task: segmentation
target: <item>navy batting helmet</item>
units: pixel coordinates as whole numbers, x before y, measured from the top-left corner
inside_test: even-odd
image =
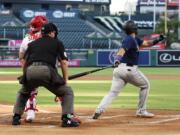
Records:
[[[51,23],[48,23],[44,25],[41,29],[42,36],[43,35],[47,35],[49,33],[54,31],[55,33],[55,39],[57,37],[58,33],[58,29],[55,24]]]
[[[133,33],[137,34],[138,27],[137,26],[134,22],[135,21],[129,20],[131,21],[127,21],[124,26],[123,28],[126,34],[129,35]]]

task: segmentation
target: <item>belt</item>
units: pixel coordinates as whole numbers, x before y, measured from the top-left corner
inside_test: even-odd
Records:
[[[124,66],[133,67],[137,67],[137,65],[135,65],[128,63],[120,63],[120,66]]]
[[[126,67],[127,66],[133,67],[135,65],[128,63],[126,63]]]
[[[48,66],[51,65],[45,62],[33,62],[29,65],[36,66],[40,66],[44,65]]]

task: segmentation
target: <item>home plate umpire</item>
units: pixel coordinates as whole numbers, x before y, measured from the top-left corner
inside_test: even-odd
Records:
[[[40,86],[43,86],[53,93],[57,96],[62,98],[62,118],[61,116],[62,122],[62,127],[76,127],[80,125],[80,120],[74,116],[74,107],[73,109],[74,101],[73,102],[74,97],[73,90],[68,86],[67,85],[68,76],[67,72],[68,68],[68,61],[63,44],[62,42],[57,39],[58,31],[56,26],[52,23],[48,23],[43,26],[41,31],[42,33],[42,38],[40,38],[28,44],[28,48],[26,53],[25,56],[26,63],[24,75],[24,81],[21,88],[18,93],[16,102],[14,106],[14,114],[12,122],[12,125],[20,125],[21,123],[20,124],[21,115],[23,114],[25,106],[27,101],[30,96],[31,90]],[[58,73],[55,65],[58,57],[58,61],[59,60],[63,77],[61,77]]]

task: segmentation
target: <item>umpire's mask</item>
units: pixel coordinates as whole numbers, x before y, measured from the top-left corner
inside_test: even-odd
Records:
[[[137,34],[138,27],[137,26],[134,22],[135,21],[129,20],[131,21],[127,21],[123,27],[124,30],[127,35],[129,35],[133,33]]]
[[[55,38],[57,38],[58,33],[58,29],[55,24],[51,23],[49,23],[45,24],[41,29],[41,32],[42,36],[49,34],[49,33],[54,31],[55,33]]]

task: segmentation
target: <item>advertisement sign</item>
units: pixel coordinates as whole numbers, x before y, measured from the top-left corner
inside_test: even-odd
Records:
[[[146,5],[147,6],[152,5],[150,6],[154,5],[154,0],[142,0],[138,0],[138,4],[141,5]],[[168,6],[173,6],[177,7],[179,3],[179,0],[167,0],[167,5]],[[155,0],[156,1],[156,5],[159,5],[157,6],[161,5],[165,5],[165,2],[166,0]]]
[[[165,0],[140,0],[138,2],[139,5],[148,5],[146,6],[150,5],[154,5],[154,1],[156,2],[156,5],[165,5]]]
[[[69,66],[72,67],[80,67],[80,60],[69,60],[68,63],[69,61]]]
[[[20,46],[22,42],[22,40],[9,40],[8,43],[9,50],[14,50],[18,48],[20,48]]]
[[[53,11],[52,14],[54,18],[60,18],[67,17],[65,18],[70,17],[72,17],[70,18],[75,17],[76,13],[74,12],[63,12],[60,10],[55,10],[57,11]]]
[[[0,60],[0,67],[17,67],[21,65],[19,60]],[[69,66],[72,67],[79,67],[80,65],[80,60],[69,60]]]
[[[142,29],[149,28],[153,28],[153,23],[155,22],[148,20],[150,21],[140,20],[135,20],[133,21],[137,24],[138,28],[141,28],[139,29],[144,28]],[[140,19],[140,18],[139,17],[139,19]]]
[[[97,51],[97,65],[99,66],[103,66],[112,65],[114,63],[115,55],[115,54],[117,50],[99,50],[101,51]],[[150,64],[150,56],[151,58],[150,53],[150,51],[148,50],[142,50],[144,51],[140,51],[139,56],[138,65],[141,66],[150,66],[151,62]]]
[[[170,6],[174,6],[177,7],[179,4],[179,0],[168,0],[168,4],[166,5]]]
[[[31,18],[35,16],[41,15],[46,16],[51,16],[55,18],[72,18],[76,16],[76,12],[70,12],[58,10],[50,11],[46,12],[48,11],[40,11],[28,10],[24,10],[23,12],[23,16],[27,18]]]
[[[9,10],[7,10],[3,9],[3,11],[1,8],[0,13],[0,15],[8,15],[12,12]]]
[[[20,66],[20,61],[18,60],[0,60],[0,66],[3,67],[15,67]]]
[[[103,50],[105,51],[97,51],[97,65],[100,66],[105,66],[113,64],[114,59],[115,59],[114,55],[115,51],[107,51]]]
[[[176,50],[178,51],[174,50],[165,50],[163,51],[157,51],[157,65],[162,66],[180,66],[180,51]]]
[[[142,50],[144,51],[140,51],[139,55],[138,64],[140,66],[150,66],[151,64],[151,60],[150,62],[151,56],[151,54],[149,50]]]

